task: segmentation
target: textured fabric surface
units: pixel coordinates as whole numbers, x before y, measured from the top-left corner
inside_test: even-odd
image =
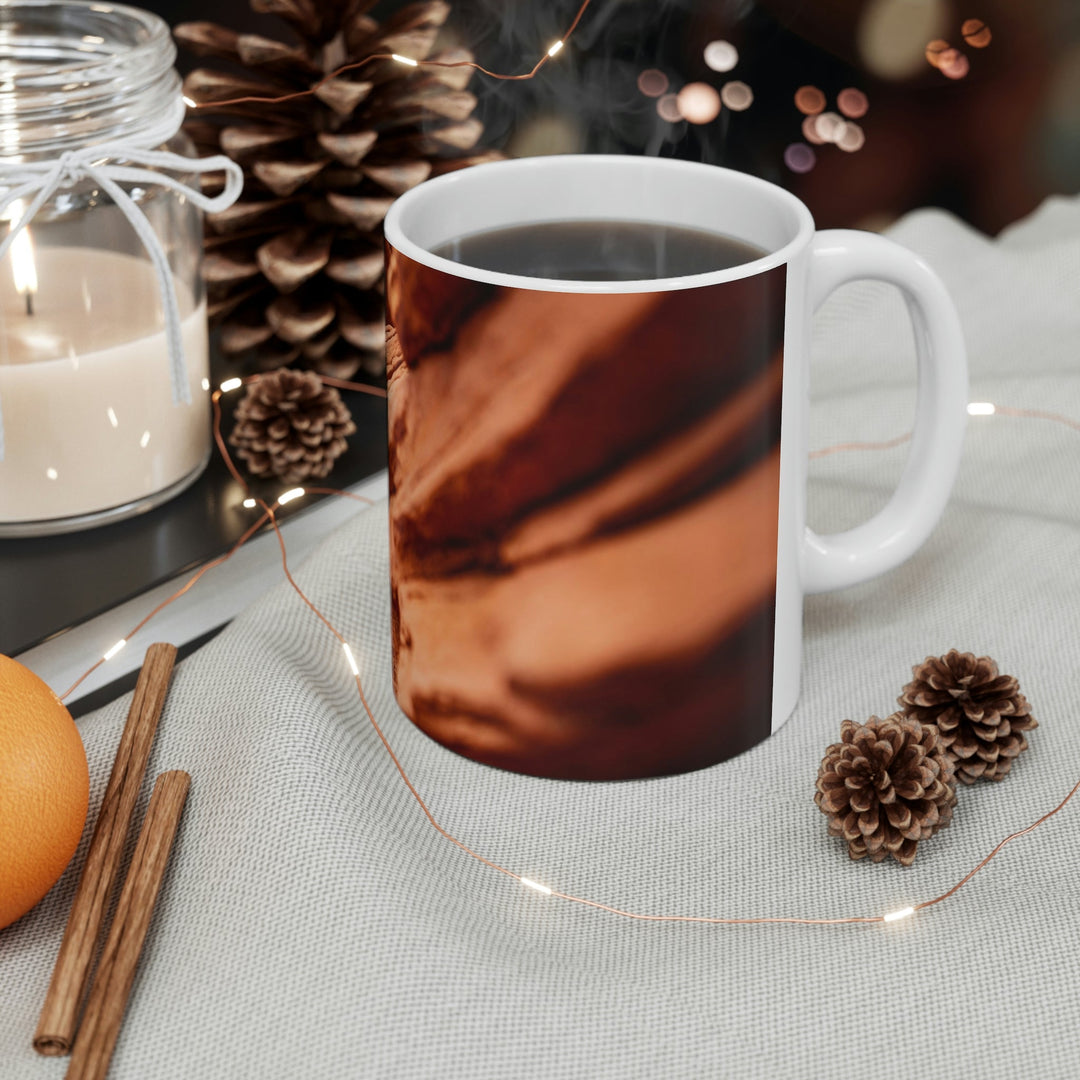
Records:
[[[280,585],[177,670],[151,769],[188,768],[193,789],[111,1070],[112,1078],[425,1077],[645,1077],[892,1078],[918,1076],[1076,1078],[1080,1007],[1080,803],[1013,845],[954,899],[896,925],[830,927],[665,925],[630,921],[533,893],[464,855],[429,827],[361,712],[340,647],[285,586]],[[685,777],[617,784],[563,783],[502,773],[454,756],[415,731],[394,705],[390,686],[385,507],[370,509],[330,537],[297,578],[353,643],[375,713],[437,818],[478,852],[557,888],[634,910],[708,914],[829,916],[882,913],[942,893],[1004,836],[1056,804],[1080,774],[1076,676],[1080,613],[1080,434],[1044,421],[973,417],[956,492],[940,526],[920,554],[886,578],[807,602],[802,700],[780,733],[740,758]],[[954,646],[990,654],[1019,679],[1041,725],[1007,781],[962,790],[953,825],[925,844],[913,868],[851,863],[811,800],[818,762],[843,718],[889,713],[914,661]],[[992,243],[939,212],[917,212],[893,232],[937,267],[959,304],[970,350],[973,398],[1080,415],[1080,201],[1057,200]],[[911,422],[912,339],[895,293],[866,283],[839,292],[815,324],[813,445],[896,436]],[[66,1062],[35,1057],[29,1045],[74,888],[75,864],[42,905],[0,936],[0,1076],[7,1080],[62,1077]],[[902,449],[828,456],[812,463],[812,523],[833,530],[865,517],[884,501],[905,455]],[[126,698],[83,720],[97,810],[126,709]]]

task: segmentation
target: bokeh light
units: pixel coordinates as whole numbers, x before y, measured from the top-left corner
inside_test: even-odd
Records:
[[[665,94],[658,99],[656,107],[657,111],[661,118],[672,123],[677,122],[683,118],[678,103],[677,95],[673,94]]]
[[[737,49],[729,42],[722,40],[714,40],[707,45],[704,50],[704,61],[709,68],[718,72],[728,72],[736,66],[739,58]]]
[[[952,48],[945,39],[935,39],[928,43],[925,50],[925,57],[928,63],[935,68],[939,66],[941,55]]]
[[[982,19],[972,18],[964,21],[961,28],[962,34],[966,43],[973,48],[983,48],[991,44],[992,36],[990,29]]]
[[[861,126],[855,122],[849,121],[844,124],[843,130],[835,141],[837,146],[842,150],[850,153],[860,150],[865,143],[865,134]]]
[[[835,112],[829,111],[822,113],[815,118],[815,130],[819,138],[824,142],[837,142],[842,136],[847,123]]]
[[[824,93],[818,88],[814,86],[802,86],[795,93],[795,103],[798,110],[806,115],[814,115],[819,113],[825,108],[826,100]]]
[[[965,54],[956,49],[950,49],[941,54],[938,65],[940,71],[947,77],[954,80],[962,79],[968,74],[970,66],[969,61]]]
[[[646,96],[658,98],[668,90],[669,80],[665,73],[657,69],[648,69],[641,72],[637,79],[637,85],[640,92]]]
[[[676,98],[677,109],[681,116],[691,123],[698,125],[707,124],[716,119],[721,109],[721,97],[714,87],[704,82],[692,82],[682,88]]]
[[[923,64],[927,42],[942,35],[951,21],[950,3],[945,0],[866,0],[862,7],[856,32],[856,44],[865,67],[876,76],[890,80],[904,80],[916,74]]]
[[[720,96],[724,106],[733,111],[744,111],[750,107],[754,99],[753,91],[745,82],[735,80],[727,82],[721,89]]]
[[[869,106],[867,96],[861,91],[855,88],[847,88],[840,91],[837,97],[837,105],[840,112],[846,117],[853,119],[861,118],[867,113]]]
[[[809,143],[816,145],[821,145],[826,141],[817,134],[817,116],[808,116],[804,118],[802,125],[802,133],[805,140]]]
[[[814,150],[805,143],[798,142],[789,145],[784,152],[784,163],[793,173],[804,174],[812,170],[816,163],[816,156]]]

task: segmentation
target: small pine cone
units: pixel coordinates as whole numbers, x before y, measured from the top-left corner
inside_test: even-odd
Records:
[[[236,407],[234,428],[228,439],[254,477],[272,476],[289,483],[328,476],[336,459],[347,449],[347,437],[357,430],[348,409],[336,389],[325,386],[316,374],[284,369],[262,375],[248,384],[246,395]]]
[[[1013,761],[1028,745],[1023,733],[1038,726],[1014,677],[1000,674],[996,662],[989,657],[979,657],[953,649],[943,657],[930,657],[913,668],[913,679],[903,690],[898,700],[904,715],[938,727],[942,743],[954,763],[958,779],[968,785],[982,779],[1001,781],[1010,771]]]
[[[863,726],[846,719],[842,724],[841,741],[829,747],[821,764],[816,785],[815,803],[829,819],[829,834],[845,838],[851,860],[869,859],[878,863],[890,855],[905,867],[914,861],[918,843],[950,824],[956,799],[953,767],[941,744],[937,729],[895,714],[883,720],[872,715]]]

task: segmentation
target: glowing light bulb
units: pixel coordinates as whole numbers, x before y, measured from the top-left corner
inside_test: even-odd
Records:
[[[278,498],[278,505],[282,506],[304,495],[306,490],[302,487],[290,489],[283,493]]]
[[[914,907],[910,906],[883,915],[883,922],[895,922],[913,915],[915,911]]]
[[[640,92],[649,97],[658,98],[668,90],[669,84],[668,77],[661,71],[657,69],[646,69],[640,73],[637,79],[637,85]]]
[[[961,31],[967,44],[975,48],[983,48],[990,44],[992,37],[991,29],[981,20],[976,18],[966,19],[962,25]]]
[[[793,143],[786,148],[783,156],[785,164],[793,172],[803,174],[812,170],[816,163],[816,156],[812,148],[804,143]]]
[[[257,504],[255,499],[250,497],[244,499],[242,505],[245,508],[249,509],[254,508]]]
[[[392,53],[392,58],[396,61],[405,65],[415,67],[419,66],[418,60],[413,59],[396,53]]]
[[[706,45],[703,56],[707,66],[714,71],[725,72],[732,70],[738,64],[738,52],[735,46],[724,40],[715,40]]]
[[[688,121],[696,125],[710,124],[720,114],[722,102],[720,94],[709,84],[702,82],[692,82],[683,87],[676,96],[676,104],[679,114]]]
[[[967,413],[972,416],[981,415],[992,415],[996,412],[996,408],[994,404],[989,402],[972,402],[967,405]]]
[[[927,41],[939,38],[952,21],[951,5],[941,0],[867,0],[860,7],[855,29],[855,43],[865,68],[879,78],[898,81],[912,76],[921,68]]]
[[[554,57],[563,48],[564,42],[560,39],[553,43],[548,50],[546,54],[550,57]]]
[[[659,98],[656,105],[657,111],[661,118],[671,123],[677,123],[683,118],[679,108],[677,95],[670,93],[666,93]]]
[[[723,85],[720,94],[722,103],[727,108],[733,111],[744,111],[750,107],[754,99],[753,91],[745,82],[734,80]]]
[[[360,672],[353,653],[348,643],[343,643],[343,649],[345,653],[347,661],[354,676],[359,676]]]
[[[208,378],[204,377],[201,381],[201,387],[203,391],[210,391],[210,382]]]
[[[551,895],[553,890],[549,887],[525,877],[520,877],[521,884],[545,895]]]
[[[957,49],[948,49],[939,56],[937,67],[949,79],[957,80],[964,79],[970,70],[970,63],[967,57]]]
[[[227,393],[238,388],[243,385],[243,380],[237,376],[226,380],[220,384],[220,389],[222,393]]]
[[[193,100],[193,99],[186,95],[182,95],[182,99],[185,105],[189,108],[193,109],[198,108],[198,103]]]
[[[114,657],[124,648],[127,643],[126,639],[122,638],[103,654],[104,661],[109,661]]]
[[[819,145],[824,145],[825,141],[817,132],[817,115],[808,115],[804,117],[802,124],[802,133],[805,140],[808,144]]]
[[[815,129],[817,134],[825,143],[836,143],[842,137],[847,126],[845,121],[835,112],[830,111],[821,113],[815,117]]]
[[[865,143],[865,133],[861,126],[852,121],[846,121],[835,141],[836,145],[842,150],[849,153],[858,151]]]
[[[795,104],[798,110],[805,115],[816,115],[824,110],[826,103],[825,95],[818,87],[807,85],[799,88],[796,92],[794,98]]]
[[[850,119],[858,119],[864,116],[869,108],[868,97],[860,90],[850,87],[841,90],[837,96],[837,103],[839,111],[846,117]]]
[[[140,438],[139,446],[144,449],[148,446],[151,438],[151,434],[149,430],[145,430]]]

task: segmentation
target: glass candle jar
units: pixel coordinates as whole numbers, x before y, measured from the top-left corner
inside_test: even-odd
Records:
[[[194,172],[178,175],[176,154],[190,157],[191,145],[179,129],[185,113],[171,35],[161,18],[133,7],[71,0],[18,0],[0,5],[0,195],[10,196],[27,177],[20,169],[38,169],[29,190],[3,210],[0,241],[12,233],[8,251],[0,262],[0,414],[3,420],[3,456],[0,462],[0,537],[72,531],[134,515],[178,494],[200,475],[210,455],[208,342],[205,293],[201,282],[202,217]],[[53,165],[49,195],[35,212],[35,192],[43,194]],[[131,207],[153,233],[141,236]]]

